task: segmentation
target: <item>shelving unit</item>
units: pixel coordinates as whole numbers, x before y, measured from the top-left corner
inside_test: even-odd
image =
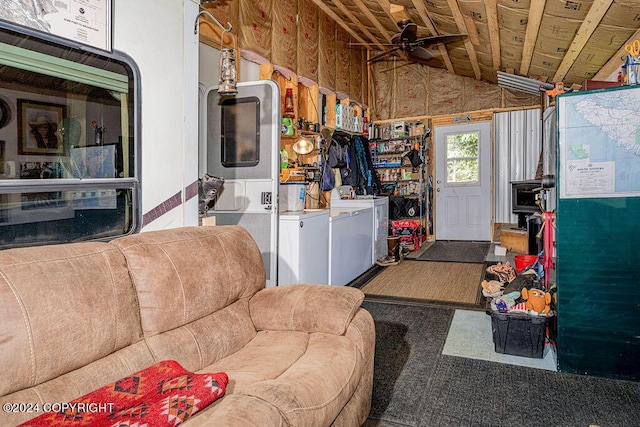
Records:
[[[415,135],[388,139],[370,139],[370,146],[373,164],[383,188],[383,192],[390,197],[390,203],[393,204],[394,197],[403,198],[407,200],[416,200],[415,204],[403,212],[405,213],[395,220],[417,220],[419,224],[418,235],[418,242],[422,242],[423,236],[422,230],[426,229],[425,218],[427,195],[426,191],[425,172],[426,165],[425,154],[425,135]],[[419,167],[414,167],[406,155],[414,148],[416,148],[423,162]]]

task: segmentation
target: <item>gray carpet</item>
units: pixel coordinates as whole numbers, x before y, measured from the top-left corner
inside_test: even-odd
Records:
[[[640,382],[623,381],[555,372],[445,355],[441,352],[454,311],[447,308],[365,301],[363,305],[372,315],[376,323],[376,353],[372,407],[366,427],[435,426],[483,426],[487,427],[540,426],[586,427],[596,425],[605,427],[626,426],[640,426]]]
[[[489,242],[444,241],[436,241],[415,259],[422,261],[436,261],[451,262],[474,263],[483,263],[486,257],[490,244]]]

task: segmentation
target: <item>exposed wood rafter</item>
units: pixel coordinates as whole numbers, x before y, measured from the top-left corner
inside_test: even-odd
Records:
[[[379,49],[384,50],[385,48],[371,32],[362,24],[340,0],[332,0],[336,6],[344,15],[350,19],[355,26],[371,40],[372,44],[375,44]]]
[[[484,0],[485,12],[487,16],[487,20],[492,54],[493,69],[497,70],[501,70],[501,50],[499,36],[499,27],[497,11],[497,0]]]
[[[424,23],[432,35],[435,36],[440,35],[435,27],[428,14],[428,12],[424,3],[422,0],[412,0],[414,7],[415,7]],[[440,54],[447,69],[449,73],[455,73],[452,63],[445,45],[444,43],[437,44]]]
[[[343,28],[356,40],[360,43],[365,44],[370,44],[366,41],[356,32],[339,16],[328,6],[321,0],[313,0],[314,4],[315,4]]]
[[[595,0],[572,42],[557,71],[553,78],[554,82],[562,81],[565,77],[578,56],[586,44],[600,22],[613,2],[613,0]]]
[[[460,10],[457,0],[446,0],[450,8],[457,26],[460,31],[466,34],[469,34],[469,30],[466,25],[464,18]],[[471,41],[467,38],[464,42],[473,70],[476,79],[479,80],[481,79],[481,74],[479,65],[477,57],[475,50]]]
[[[392,34],[389,34],[388,30],[383,26],[375,16],[363,2],[362,0],[354,0],[354,2],[360,10],[369,20],[383,37],[390,43]]]
[[[519,75],[526,76],[528,75],[535,46],[537,40],[545,6],[546,4],[546,0],[538,0],[531,3],[528,18],[522,57]]]
[[[626,44],[630,44],[636,39],[640,40],[640,28],[626,42],[609,60],[592,79],[597,80],[605,80],[619,69],[627,55],[625,48]]]

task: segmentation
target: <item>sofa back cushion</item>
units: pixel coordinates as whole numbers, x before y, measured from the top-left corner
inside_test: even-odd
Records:
[[[262,258],[256,243],[246,230],[238,226],[220,226],[216,227],[186,227],[147,232],[115,239],[109,243],[120,249],[124,255],[139,299],[143,333],[147,337],[166,332],[201,319],[235,303],[240,300],[247,300],[265,285],[266,277]]]
[[[82,243],[11,249],[0,251],[0,300],[2,304],[0,326],[0,366],[5,367],[0,382],[0,396],[40,384],[89,364],[137,341],[142,338],[136,298],[123,255],[115,248],[105,242]]]

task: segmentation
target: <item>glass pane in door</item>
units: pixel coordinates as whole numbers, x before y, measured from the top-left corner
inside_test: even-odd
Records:
[[[479,133],[463,133],[461,134],[446,135],[446,142],[447,184],[470,184],[479,182]]]

